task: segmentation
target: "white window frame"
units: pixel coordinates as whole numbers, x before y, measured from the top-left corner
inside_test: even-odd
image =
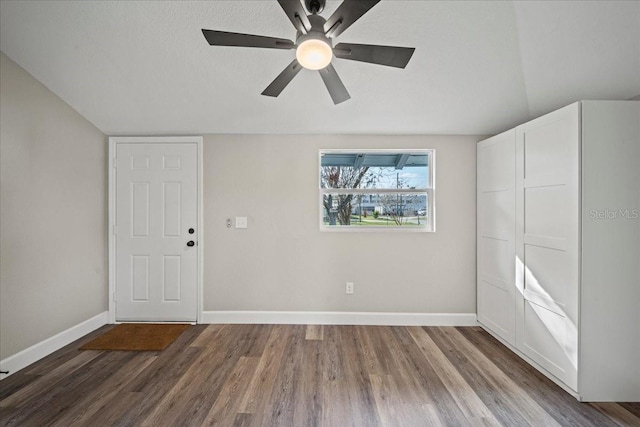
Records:
[[[436,149],[357,149],[353,149],[319,149],[318,156],[318,165],[316,169],[319,193],[318,203],[319,221],[320,231],[327,232],[436,232],[435,219],[435,190],[436,186],[435,179]],[[423,189],[354,189],[322,188],[321,177],[322,154],[332,154],[333,153],[363,153],[367,154],[384,153],[394,153],[429,154],[429,159],[428,172],[429,176],[428,180],[430,187]],[[427,222],[425,227],[383,226],[332,226],[324,225],[323,220],[323,196],[326,194],[407,194],[427,194]]]

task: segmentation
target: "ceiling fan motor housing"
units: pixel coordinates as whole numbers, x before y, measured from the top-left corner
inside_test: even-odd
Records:
[[[306,34],[302,34],[298,30],[296,40],[296,45],[299,45],[303,42],[310,39],[321,40],[328,44],[329,46],[333,46],[330,38],[327,37],[324,32],[324,25],[326,21],[324,18],[319,15],[309,15],[308,18],[311,24],[311,30]]]
[[[307,10],[310,14],[317,14],[322,12],[325,6],[326,0],[305,0],[304,2]]]

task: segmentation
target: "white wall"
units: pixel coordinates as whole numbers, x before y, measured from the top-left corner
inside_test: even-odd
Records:
[[[470,136],[385,136],[207,135],[204,144],[204,310],[333,311],[417,313],[476,313],[475,277],[476,254],[475,249],[475,144],[482,137]],[[318,152],[319,148],[436,148],[436,233],[324,233],[319,231]],[[249,226],[246,230],[226,228],[225,220],[236,216],[249,216]],[[345,295],[345,281],[355,281],[355,295]]]
[[[481,136],[320,136],[208,135],[204,144],[205,260],[204,310],[309,311],[388,312],[395,313],[475,313],[475,144]],[[14,354],[107,310],[106,257],[106,136],[17,65],[1,53],[1,120],[0,124],[1,188],[0,360]],[[321,233],[318,228],[318,149],[323,148],[436,148],[437,233]],[[235,216],[249,216],[248,230],[227,229],[224,221]],[[344,282],[355,281],[355,295],[345,296]]]
[[[5,55],[0,53],[0,299],[0,359],[4,359],[107,310],[106,257],[106,136]]]

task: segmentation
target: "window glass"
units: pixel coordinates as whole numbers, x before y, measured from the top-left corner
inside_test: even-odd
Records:
[[[411,228],[421,231],[433,231],[433,189],[432,181],[434,150],[374,150],[368,151],[320,150],[320,169],[321,225],[323,229],[369,228],[373,229],[390,228]]]

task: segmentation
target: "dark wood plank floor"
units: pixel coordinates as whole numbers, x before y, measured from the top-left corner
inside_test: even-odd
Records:
[[[79,351],[81,344],[111,328],[105,327],[0,382],[0,425],[5,426],[194,426],[207,425],[230,426],[547,426],[640,426],[640,403],[580,403],[516,356],[480,328],[269,325],[198,325],[190,328],[163,352]]]

